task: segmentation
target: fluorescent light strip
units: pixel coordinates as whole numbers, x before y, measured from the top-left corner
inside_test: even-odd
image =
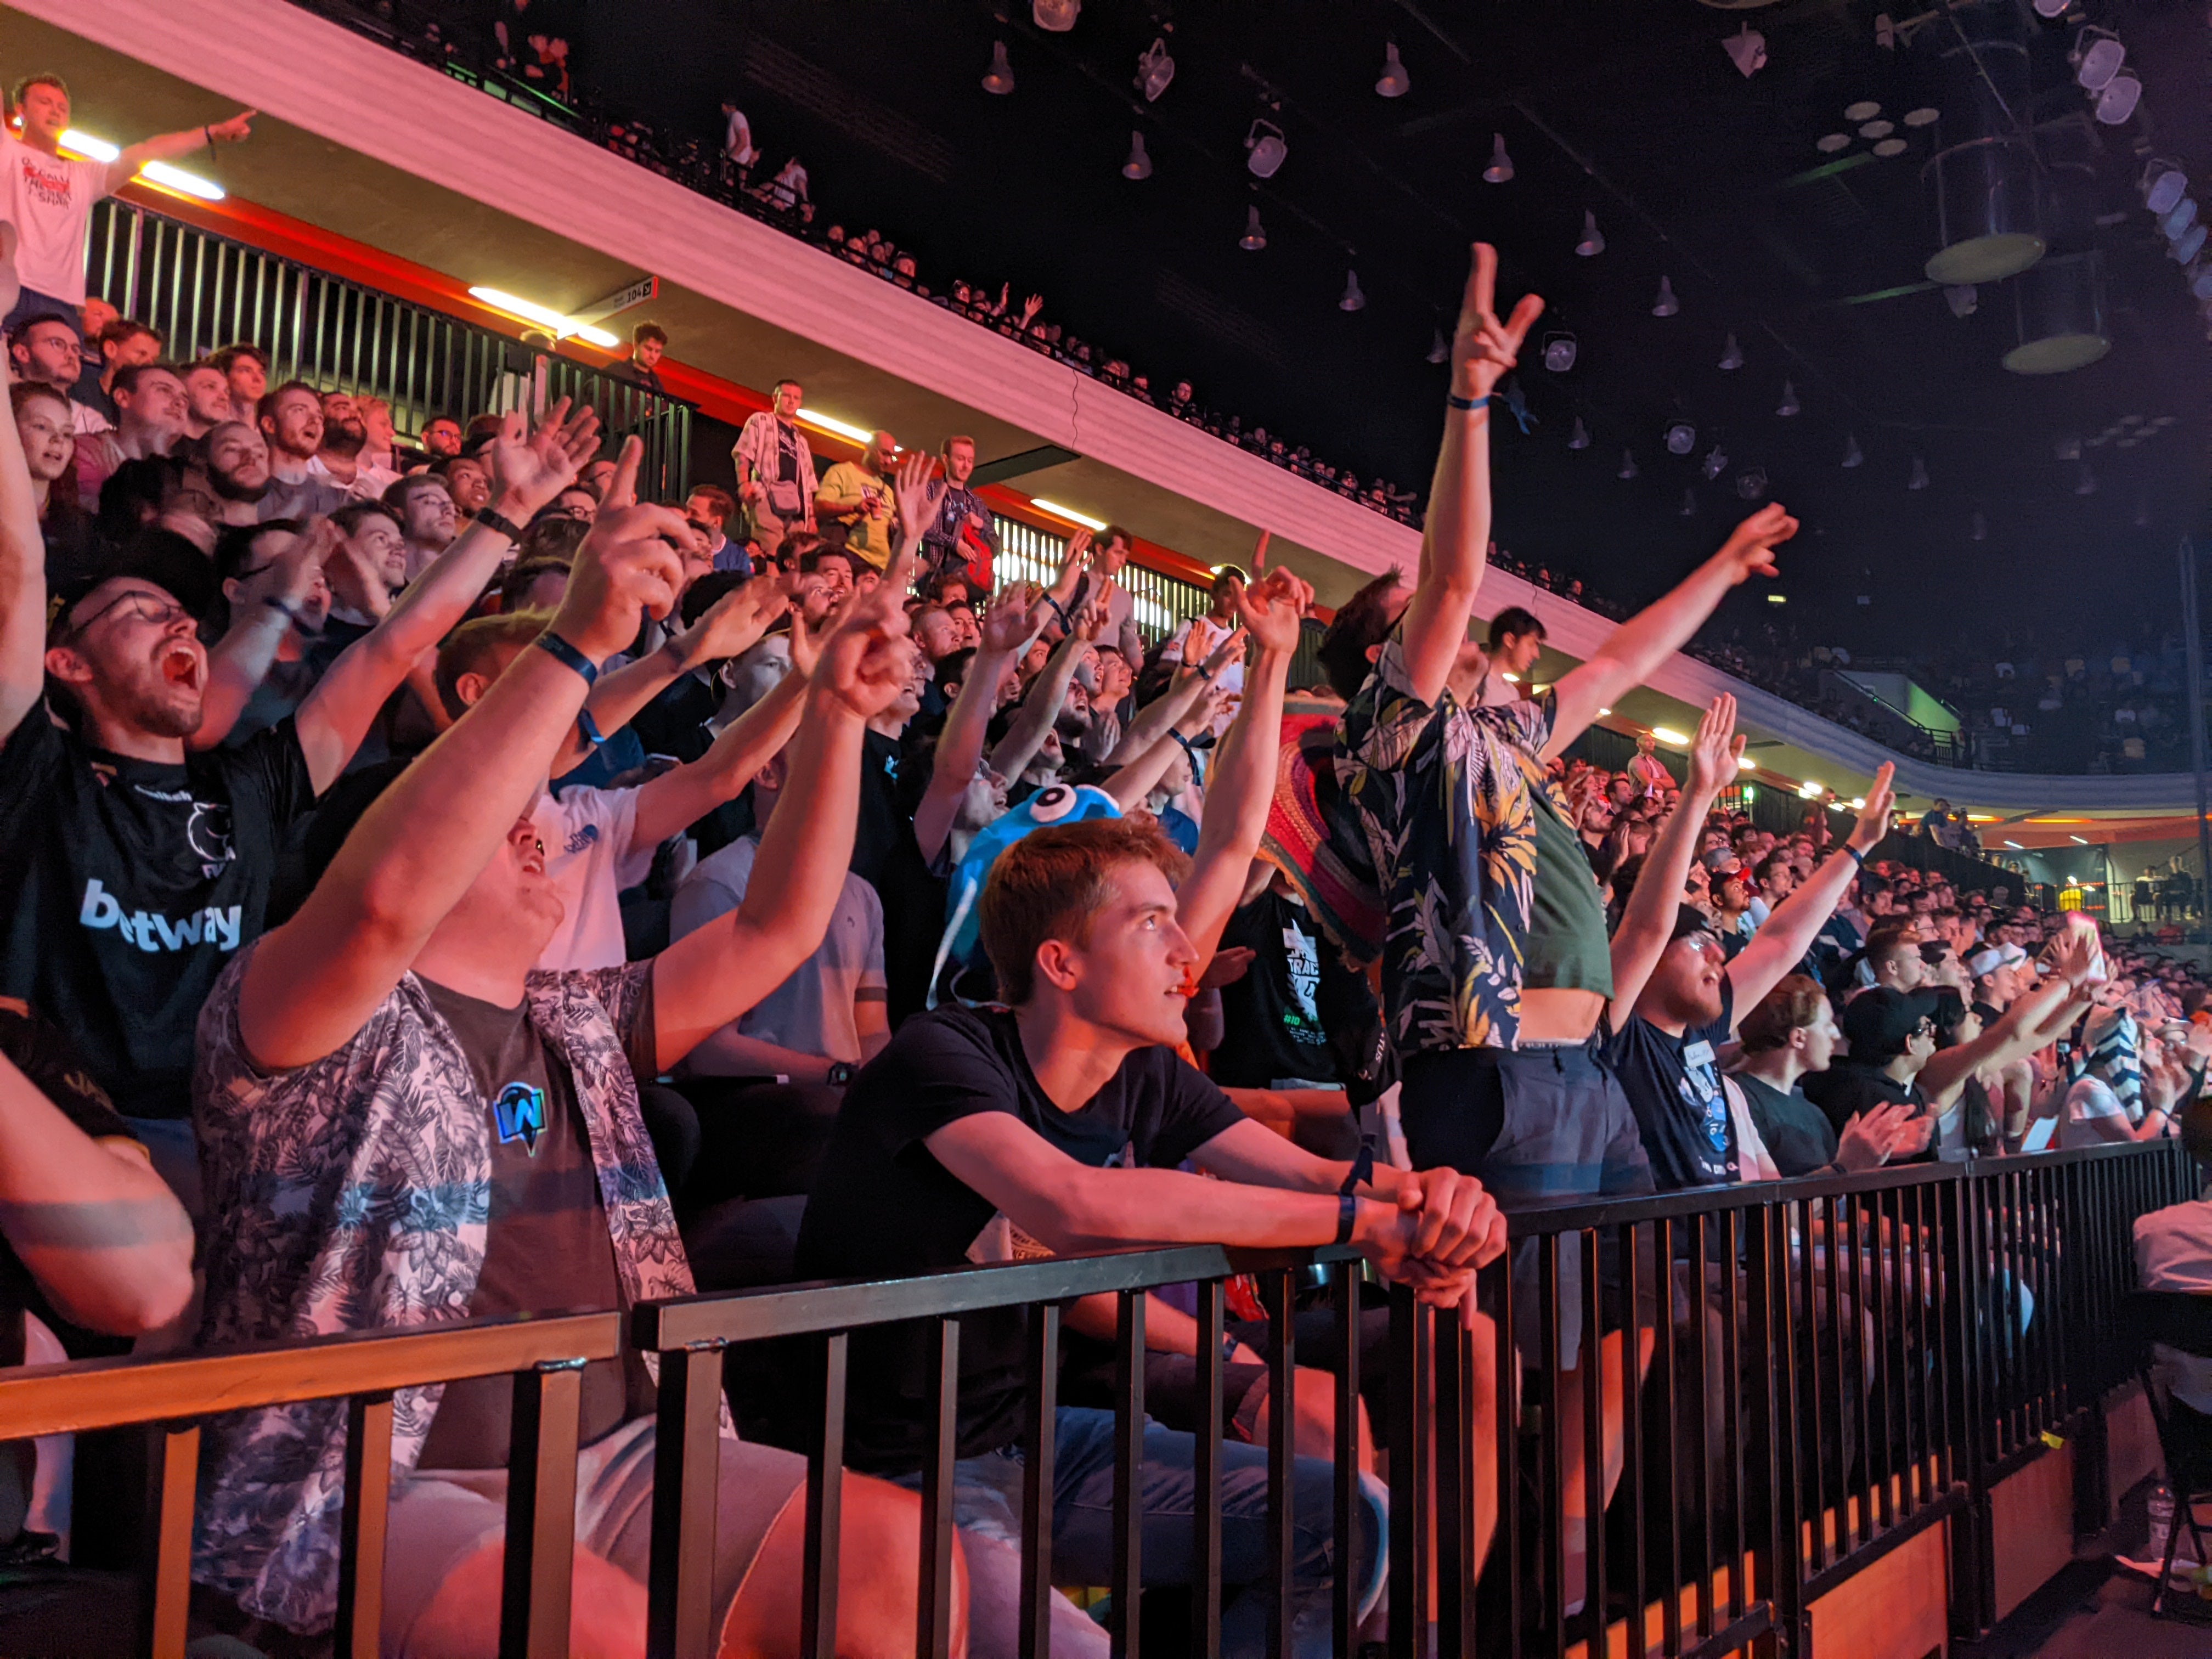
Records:
[[[1108,526],[1104,521],[1042,498],[1032,497],[1030,504],[1036,509],[1075,523],[1097,532],[1104,531]]]
[[[1675,747],[1686,747],[1690,738],[1668,727],[1656,726],[1650,729],[1653,736],[1657,741]]]
[[[140,177],[176,192],[210,201],[225,200],[226,192],[222,186],[201,176],[162,161],[149,161],[141,169]],[[112,163],[121,156],[121,149],[114,143],[75,129],[65,130],[58,142],[62,149],[98,162]]]
[[[865,446],[870,443],[873,434],[870,430],[810,409],[800,409],[796,416],[799,420]]]
[[[470,288],[470,295],[491,307],[541,325],[557,339],[572,335],[603,349],[616,349],[621,343],[617,336],[603,329],[580,322],[558,312],[495,288],[479,285]]]

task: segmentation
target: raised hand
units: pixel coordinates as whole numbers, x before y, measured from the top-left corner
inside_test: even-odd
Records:
[[[943,482],[932,483],[936,466],[933,457],[917,452],[902,461],[895,477],[894,488],[899,517],[908,536],[918,540],[935,525],[947,486]]]
[[[258,116],[258,111],[246,110],[226,120],[209,125],[205,129],[206,135],[212,143],[225,143],[242,142],[251,137],[250,124]]]
[[[1474,261],[1452,342],[1452,384],[1455,395],[1470,398],[1487,397],[1499,380],[1515,367],[1517,353],[1530,328],[1542,313],[1544,302],[1534,294],[1522,296],[1506,321],[1501,324],[1494,312],[1497,257],[1493,246],[1479,242],[1473,246]]]
[[[21,295],[21,279],[15,262],[20,239],[16,228],[11,222],[0,222],[0,303],[4,303],[9,313],[12,313]],[[4,365],[11,381],[15,378],[12,363]]]
[[[980,654],[1017,655],[1026,650],[1041,632],[1046,617],[1050,614],[1049,607],[1040,599],[1033,599],[1024,586],[1014,585],[1003,589],[991,599],[980,622]]]
[[[610,480],[599,509],[604,513],[629,507],[637,504],[636,483],[644,452],[642,439],[633,434],[624,438],[617,455],[615,471]]]
[[[663,618],[672,611],[684,583],[682,552],[701,550],[701,540],[678,510],[649,504],[599,515],[579,550],[552,629],[593,662],[600,662],[630,646],[645,617]]]
[[[1864,857],[1888,832],[1894,800],[1893,781],[1894,768],[1891,763],[1882,763],[1863,798],[1866,802],[1844,843]]]
[[[337,534],[327,520],[316,520],[303,537],[323,535],[328,546],[324,569],[335,600],[355,613],[380,620],[391,610],[392,598],[381,564],[352,540]]]
[[[810,698],[815,707],[866,720],[883,712],[911,685],[915,651],[898,590],[887,580],[849,599],[822,647],[818,660],[810,676]]]
[[[1230,947],[1217,951],[1197,977],[1196,988],[1199,992],[1219,988],[1243,978],[1257,956],[1254,950],[1243,947]]]
[[[1240,625],[1229,632],[1217,648],[1206,660],[1201,672],[1209,679],[1217,678],[1230,665],[1242,660],[1247,635],[1247,629]]]
[[[316,518],[256,573],[240,580],[234,612],[242,612],[251,606],[272,599],[295,608],[307,600],[319,581],[326,581],[324,567],[343,540],[331,520]]]
[[[695,663],[715,661],[739,656],[763,637],[769,627],[788,610],[790,603],[775,576],[761,576],[750,580],[719,599],[682,637],[686,660]]]
[[[1736,702],[1731,695],[1723,694],[1705,712],[1691,749],[1685,801],[1696,800],[1699,811],[1736,777],[1747,740],[1745,735],[1735,732]]]
[[[568,398],[556,401],[533,431],[520,411],[508,411],[484,453],[494,477],[494,506],[519,523],[525,522],[575,479],[583,464],[597,452],[599,419],[596,410],[586,406],[571,416]],[[633,465],[630,489],[635,496],[635,469]]]
[[[1302,619],[1313,605],[1313,588],[1287,570],[1279,568],[1249,586],[1239,585],[1232,599],[1239,621],[1262,653],[1288,655],[1295,652],[1299,641]]]
[[[1753,574],[1772,576],[1778,573],[1772,548],[1795,537],[1800,523],[1778,502],[1769,502],[1738,525],[1716,557],[1729,565],[1731,584],[1739,584]]]

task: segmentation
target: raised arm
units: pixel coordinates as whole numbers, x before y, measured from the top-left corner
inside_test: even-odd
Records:
[[[15,421],[0,422],[0,742],[4,742],[40,702],[43,694],[47,598],[44,544],[35,495]],[[12,261],[16,234],[12,225],[0,225],[0,297],[12,305],[21,286]],[[13,384],[12,367],[0,361],[0,386]]]
[[[258,112],[248,109],[224,121],[153,137],[125,148],[109,167],[105,191],[111,194],[129,182],[150,161],[175,160],[220,144],[240,143],[250,137],[250,124]]]
[[[1095,611],[1087,611],[1054,649],[1044,667],[1033,682],[1015,719],[989,757],[992,769],[1010,780],[1016,778],[1033,759],[1060,712],[1082,652],[1103,631],[1103,622]]]
[[[981,639],[938,739],[930,778],[915,816],[916,842],[926,861],[933,861],[945,844],[961,799],[982,758],[989,720],[995,711],[996,692],[1007,665],[1024,653],[1040,633],[1046,607],[1040,601],[1031,605],[1019,589],[1009,586],[992,599],[981,623]]]
[[[1613,1029],[1623,1027],[1672,936],[1690,866],[1710,804],[1735,775],[1746,739],[1735,732],[1736,706],[1733,696],[1723,694],[1704,713],[1690,752],[1687,779],[1676,805],[1650,848],[1609,945],[1614,989],[1609,1013]]]
[[[1514,365],[1518,349],[1544,307],[1540,297],[1525,295],[1503,325],[1494,313],[1497,258],[1492,246],[1478,242],[1451,348],[1451,396],[1477,404],[1474,408],[1448,407],[1429,500],[1414,592],[1400,623],[1413,695],[1426,704],[1438,700],[1466,635],[1474,603],[1483,575],[1492,520],[1488,438],[1491,392]]]
[[[1948,1105],[1969,1076],[1986,1067],[2001,1066],[2030,1055],[2093,1005],[2083,988],[2093,963],[2086,937],[2074,933],[2059,943],[2054,954],[2054,975],[2021,997],[1972,1042],[1936,1052],[1925,1064],[1917,1079],[1923,1096],[1939,1109]]]
[[[1291,573],[1279,568],[1235,595],[1238,614],[1257,651],[1247,670],[1242,703],[1221,744],[1208,782],[1198,843],[1187,876],[1177,890],[1177,921],[1202,960],[1211,957],[1238,902],[1265,826],[1278,775],[1284,698],[1291,660],[1299,642],[1302,617],[1312,602],[1312,588]]]
[[[526,649],[468,710],[369,807],[296,915],[260,941],[241,986],[238,1018],[250,1053],[266,1069],[295,1068],[348,1042],[408,969],[426,939],[509,836],[533,836],[526,814],[542,787],[550,758],[583,704],[586,680],[550,650]],[[675,510],[647,506],[603,515],[579,552],[562,604],[547,632],[596,664],[633,640],[642,615],[667,613],[683,581],[678,547],[697,547],[696,537]]]
[[[1869,853],[1887,834],[1893,802],[1893,768],[1886,763],[1878,771],[1865,796],[1866,804],[1841,848],[1817,867],[1811,876],[1776,908],[1728,969],[1737,1018],[1754,1007],[1783,977],[1795,970],[1821,927],[1832,915]]]
[[[231,624],[209,654],[209,671],[200,726],[185,739],[187,749],[197,751],[215,749],[227,738],[252,697],[268,676],[286,635],[295,626],[301,607],[312,594],[324,562],[338,539],[329,520],[316,520],[258,572],[240,580],[231,610]]]
[[[740,793],[757,772],[786,746],[799,726],[807,678],[794,669],[720,733],[701,758],[659,774],[641,787],[635,801],[633,845],[647,848],[683,831]]]
[[[343,653],[301,706],[295,723],[316,792],[325,789],[349,762],[387,697],[475,605],[512,544],[512,538],[477,518],[410,585],[373,630]],[[565,397],[552,406],[533,433],[520,411],[509,412],[488,451],[495,477],[494,510],[516,525],[525,524],[571,481],[598,447],[598,416],[587,407],[571,417]],[[642,446],[633,437],[624,446],[622,465],[633,475]]]
[[[667,1068],[775,988],[820,945],[836,908],[854,845],[865,727],[908,684],[913,648],[900,596],[912,568],[902,558],[873,591],[859,595],[824,646],[808,686],[805,710],[793,743],[784,791],[763,836],[740,908],[683,937],[654,959],[653,984],[658,1061]]]
[[[1729,590],[1753,574],[1776,574],[1772,547],[1794,535],[1799,525],[1779,503],[1770,503],[1742,522],[1720,550],[1676,588],[1618,628],[1591,657],[1561,678],[1555,689],[1555,715],[1543,756],[1548,759],[1559,755],[1589,726],[1600,708],[1613,706],[1630,690],[1642,684],[1695,633]]]
[[[1176,671],[1166,690],[1138,710],[1106,760],[1108,764],[1120,764],[1134,758],[1180,723],[1208,687],[1218,684],[1224,671],[1240,658],[1248,638],[1242,626],[1231,629],[1205,661]]]
[[[1224,690],[1213,685],[1206,696],[1192,704],[1180,722],[1138,756],[1118,767],[1101,784],[1126,813],[1141,808],[1149,794],[1165,777],[1183,741],[1193,740],[1212,723],[1227,700]]]

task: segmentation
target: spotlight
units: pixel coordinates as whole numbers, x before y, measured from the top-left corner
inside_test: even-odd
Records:
[[[1246,229],[1239,240],[1239,246],[1246,251],[1260,251],[1267,246],[1267,239],[1258,208],[1255,204],[1248,205],[1248,218]]]
[[[1848,148],[1851,141],[1850,135],[1840,131],[1834,131],[1822,135],[1816,142],[1816,148],[1821,154],[1834,154]]]
[[[1496,185],[1510,182],[1514,176],[1514,169],[1502,132],[1494,133],[1492,156],[1482,176],[1486,182]]]
[[[1739,497],[1746,501],[1756,501],[1764,497],[1769,487],[1769,479],[1762,468],[1754,467],[1735,477],[1735,489]]]
[[[1663,274],[1660,279],[1658,292],[1651,308],[1651,315],[1659,318],[1668,318],[1676,315],[1680,309],[1679,301],[1673,289],[1668,277]]]
[[[1908,147],[1905,139],[1894,137],[1885,137],[1872,146],[1872,152],[1877,158],[1888,159],[1904,153]]]
[[[1622,481],[1634,481],[1640,474],[1632,451],[1625,448],[1620,466],[1616,477]]]
[[[1912,461],[1911,471],[1906,488],[1912,491],[1925,490],[1929,485],[1929,477],[1923,459],[1917,455]]]
[[[2079,472],[2074,492],[2078,496],[2088,496],[2097,492],[2098,482],[2093,470],[2086,460],[2080,464]]]
[[[1863,100],[1847,106],[1843,112],[1844,119],[1855,124],[1863,123],[1878,117],[1881,112],[1881,105],[1876,100]]]
[[[1978,543],[1987,540],[1987,525],[1984,514],[1977,509],[1972,515],[1970,525],[1970,540]]]
[[[1777,416],[1786,418],[1794,416],[1800,413],[1802,406],[1790,380],[1785,380],[1780,401],[1776,410]]]
[[[1846,447],[1840,464],[1845,470],[1855,469],[1863,465],[1865,457],[1853,434],[1847,434]]]
[[[2201,301],[2212,301],[2212,264],[2201,263],[2190,272],[2190,290],[2193,297]]]
[[[1032,0],[1032,16],[1036,27],[1048,32],[1064,33],[1074,28],[1081,7],[1081,0]]]
[[[1261,179],[1272,178],[1287,156],[1287,145],[1279,125],[1262,118],[1255,120],[1244,142],[1248,153],[1248,168],[1254,175]]]
[[[1724,349],[1717,365],[1723,371],[1734,371],[1744,367],[1745,358],[1735,337],[1731,331],[1725,336]]]
[[[1921,106],[1907,112],[1902,118],[1903,123],[1907,128],[1916,129],[1932,125],[1940,119],[1940,111],[1932,106]]]
[[[1542,363],[1548,372],[1563,374],[1572,368],[1577,359],[1577,341],[1571,332],[1558,331],[1546,336],[1542,349]]]
[[[1153,167],[1146,149],[1142,131],[1133,131],[1131,150],[1121,170],[1125,178],[1133,180],[1139,180],[1151,177]]]
[[[1701,463],[1701,470],[1704,477],[1709,481],[1716,479],[1729,464],[1729,457],[1717,442],[1710,450]]]
[[[1978,304],[1978,289],[1973,283],[1948,285],[1943,290],[1946,302],[1954,318],[1962,319],[1975,313]]]
[[[1338,302],[1338,309],[1348,313],[1358,312],[1365,307],[1366,299],[1358,284],[1355,270],[1348,270],[1345,289]]]
[[[2107,30],[2092,26],[2081,29],[2070,58],[2075,66],[2077,84],[2087,92],[2101,92],[2117,76],[2125,58],[2125,48],[2118,37]]]
[[[2133,115],[2141,100],[2142,82],[2130,72],[2115,76],[2097,97],[2094,111],[2097,122],[2108,125],[2123,125]]]
[[[1575,246],[1574,252],[1580,257],[1593,257],[1603,252],[1606,245],[1605,240],[1596,224],[1593,212],[1586,209],[1582,234]]]
[[[1571,434],[1566,447],[1572,450],[1582,450],[1589,447],[1591,441],[1583,417],[1577,416],[1574,420]]]
[[[1385,60],[1379,77],[1375,85],[1376,94],[1387,99],[1401,98],[1409,90],[1410,82],[1395,41],[1386,43]]]
[[[2170,248],[2171,256],[2178,262],[2185,265],[2196,258],[2205,244],[2207,238],[2207,226],[2201,222],[2189,228]]]
[[[1894,132],[1894,124],[1886,118],[1878,118],[1863,124],[1858,129],[1858,137],[1870,140],[1887,139]]]
[[[2197,205],[2194,198],[2185,195],[2160,219],[2160,229],[2169,241],[2178,241],[2197,220]]]
[[[1697,511],[1697,502],[1693,489],[1686,488],[1682,505],[1680,510],[1680,515],[1686,518],[1694,516]]]
[[[1154,43],[1138,58],[1138,71],[1134,83],[1148,102],[1157,101],[1173,79],[1176,70],[1175,62],[1166,49],[1164,37],[1156,37]]]
[[[1008,95],[1014,90],[1015,80],[1011,68],[1006,44],[1003,40],[994,42],[991,64],[981,84],[987,92],[998,95]]]
[[[1433,331],[1432,343],[1426,355],[1426,361],[1431,364],[1443,364],[1449,360],[1449,351],[1448,343],[1439,327]]]
[[[2154,215],[2163,216],[2175,207],[2187,190],[2187,176],[2177,161],[2154,158],[2147,166],[2140,185],[2148,208]]]
[[[1737,36],[1725,38],[1720,44],[1742,77],[1748,78],[1766,64],[1767,58],[1765,36],[1745,23]]]
[[[1678,419],[1663,428],[1663,441],[1665,448],[1674,456],[1687,455],[1694,447],[1697,434],[1695,426],[1686,419]]]

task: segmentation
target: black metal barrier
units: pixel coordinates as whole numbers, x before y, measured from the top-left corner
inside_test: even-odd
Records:
[[[1948,1518],[1954,1630],[1978,1632],[1996,1618],[1990,1493],[2054,1443],[2079,1435],[2094,1469],[2106,1400],[2136,1369],[2126,1321],[2135,1217],[2197,1194],[2200,1179],[2175,1141],[1525,1211],[1510,1217],[1511,1251],[1481,1273],[1472,1312],[1437,1312],[1391,1291],[1385,1432],[1390,1508],[1388,1645],[1393,1659],[1596,1652],[1700,1656],[1773,1643],[1807,1651],[1811,1603]],[[1331,1520],[1337,1539],[1351,1536],[1363,1501],[1357,1456],[1364,1264],[1346,1249],[1249,1255],[1194,1246],[1062,1258],[884,1281],[811,1285],[645,1304],[629,1315],[633,1343],[661,1354],[648,1604],[654,1659],[709,1656],[722,1362],[729,1346],[782,1338],[818,1343],[823,1384],[808,1439],[801,1659],[830,1659],[836,1636],[848,1348],[854,1331],[923,1321],[931,1340],[915,1653],[949,1659],[954,1626],[954,1458],[963,1315],[1030,1309],[1017,1650],[1025,1659],[1048,1654],[1054,1584],[1051,1503],[1062,1306],[1086,1296],[1117,1297],[1110,1638],[1115,1659],[1135,1659],[1140,1642],[1146,1291],[1195,1285],[1198,1422],[1222,1421],[1225,1281],[1252,1273],[1270,1317],[1266,1532],[1268,1655],[1291,1653],[1297,1304],[1323,1297],[1337,1320]],[[475,1324],[149,1361],[100,1361],[0,1373],[0,1434],[10,1439],[141,1423],[156,1425],[143,1566],[145,1652],[183,1653],[199,1423],[248,1407],[343,1396],[349,1402],[337,1655],[376,1650],[394,1390],[468,1376],[516,1376],[501,1653],[551,1656],[568,1645],[580,1364],[616,1353],[621,1316],[602,1313]],[[1222,1441],[1196,1434],[1188,1654],[1218,1659],[1223,1587]],[[1335,1549],[1328,1645],[1348,1656],[1364,1639],[1355,1551]]]

